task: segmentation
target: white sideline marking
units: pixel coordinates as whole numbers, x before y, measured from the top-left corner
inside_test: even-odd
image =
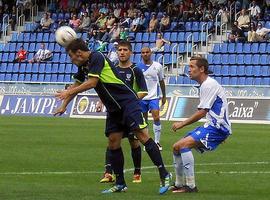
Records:
[[[0,175],[60,175],[79,174],[101,174],[104,172],[102,171],[53,171],[42,171],[40,172],[0,172]],[[270,171],[215,171],[198,171],[195,173],[200,174],[270,174]],[[270,164],[270,162],[266,161],[262,161],[258,162],[242,162],[222,163],[202,163],[196,165],[198,166],[208,166],[227,165],[266,165]],[[157,166],[146,166],[141,168],[143,169],[141,170],[153,169],[157,168],[155,167]],[[156,171],[143,171],[143,173],[149,174],[154,173],[156,173]],[[135,169],[131,168],[130,169],[126,169],[125,172],[131,172]],[[174,166],[172,165],[166,165],[166,167],[171,168]]]

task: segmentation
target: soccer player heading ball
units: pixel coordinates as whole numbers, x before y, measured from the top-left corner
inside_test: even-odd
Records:
[[[133,90],[121,79],[118,71],[109,60],[101,52],[90,52],[85,42],[81,39],[74,39],[66,48],[66,49],[73,63],[78,66],[78,71],[74,76],[76,82],[68,89],[57,93],[56,97],[63,101],[62,105],[56,110],[55,115],[64,113],[68,104],[77,94],[85,91],[94,88],[107,110],[106,128],[105,132],[109,142],[108,146],[110,151],[112,167],[116,176],[116,184],[111,188],[103,191],[103,193],[107,193],[120,192],[126,190],[126,184],[124,178],[123,168],[124,164],[124,158],[121,146],[121,141],[124,131],[133,132],[135,135],[145,147],[146,151],[154,164],[158,167],[161,181],[159,192],[161,194],[165,193],[168,189],[170,185],[171,176],[165,168],[160,152],[155,142],[149,136],[147,126],[142,115],[139,99]]]

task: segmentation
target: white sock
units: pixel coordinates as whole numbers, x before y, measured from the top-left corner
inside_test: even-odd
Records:
[[[175,169],[176,178],[175,185],[177,187],[181,187],[185,185],[186,185],[185,180],[185,178],[183,170],[183,165],[182,161],[181,154],[173,154],[174,165]]]
[[[153,130],[155,137],[155,142],[158,143],[160,142],[161,128],[161,124],[158,125],[154,124],[153,125]]]
[[[189,148],[185,148],[180,150],[182,159],[183,167],[183,171],[185,175],[186,179],[186,185],[190,187],[190,188],[194,188],[195,186],[194,166],[194,158],[192,152]]]

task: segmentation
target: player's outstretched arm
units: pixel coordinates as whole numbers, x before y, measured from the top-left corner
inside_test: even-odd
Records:
[[[198,121],[203,118],[207,114],[208,110],[202,109],[199,110],[190,117],[184,121],[182,122],[177,122],[173,123],[172,128],[172,129],[174,132],[179,129],[183,128],[183,127]]]

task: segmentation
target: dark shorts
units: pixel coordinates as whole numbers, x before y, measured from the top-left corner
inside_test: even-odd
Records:
[[[107,115],[105,133],[107,137],[112,133],[119,132],[124,132],[123,137],[130,137],[128,138],[134,137],[133,135],[133,131],[136,130],[143,129],[147,127],[147,124],[144,119],[143,114],[139,105],[135,104],[135,105],[130,104],[123,109],[123,110],[116,112],[108,112]]]

